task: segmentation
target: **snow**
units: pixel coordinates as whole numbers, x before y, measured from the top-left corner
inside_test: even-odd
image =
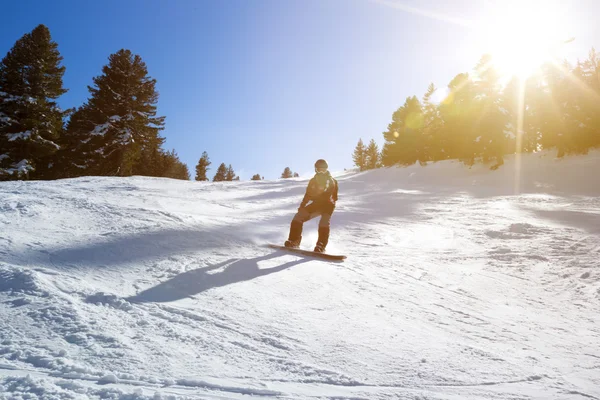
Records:
[[[0,92],[0,98],[1,96],[4,101],[20,101],[24,100],[30,103],[36,103],[37,101],[36,99],[30,96],[17,96],[1,91]]]
[[[96,125],[92,131],[91,130],[90,134],[94,135],[98,135],[101,136],[105,135],[109,128],[112,126],[110,122],[107,122],[107,123]]]
[[[0,122],[7,124],[11,123],[12,119],[5,114],[0,112]]]
[[[29,171],[33,170],[33,168],[29,162],[29,160],[24,159],[19,162],[20,163],[14,164],[10,167],[12,168],[5,168],[1,171],[7,174],[15,174],[15,173],[19,175],[28,173]]]
[[[90,134],[95,135],[101,136],[105,135],[110,128],[113,127],[113,123],[116,122],[121,121],[121,117],[117,115],[112,115],[114,116],[109,117],[107,122],[103,124],[96,125]],[[133,140],[130,128],[126,127],[120,132],[122,136],[119,143],[126,144]]]
[[[305,191],[306,179],[212,183],[141,177],[88,177],[50,181],[0,182],[0,399],[179,399],[291,398],[296,399],[599,399],[600,395],[600,184],[591,174],[600,167],[600,152],[558,159],[546,152],[506,158],[504,166],[492,172],[485,164],[468,168],[453,160],[421,166],[338,173],[340,193],[328,252],[348,255],[344,263],[331,263],[268,249],[263,244],[284,242],[292,217]],[[309,248],[316,242],[316,220],[306,223],[302,247]]]
[[[26,140],[30,138],[32,134],[32,130],[27,130],[27,131],[9,134],[6,134],[7,137],[9,141],[22,140]]]

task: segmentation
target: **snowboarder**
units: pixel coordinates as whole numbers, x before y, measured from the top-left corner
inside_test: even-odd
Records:
[[[333,178],[328,170],[328,164],[324,159],[318,159],[315,164],[315,175],[309,182],[303,199],[297,212],[290,225],[290,230],[288,240],[284,243],[285,247],[298,248],[301,242],[302,236],[303,223],[320,216],[318,228],[318,241],[313,251],[321,253],[324,252],[328,242],[330,230],[330,222],[338,197],[338,182]]]

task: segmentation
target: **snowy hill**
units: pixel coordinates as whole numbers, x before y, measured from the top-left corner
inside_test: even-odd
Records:
[[[528,155],[518,162],[510,159],[496,172],[479,165],[469,169],[456,162],[339,175],[340,199],[333,220],[329,252],[348,255],[344,263],[330,263],[264,248],[266,242],[282,243],[306,185],[306,179],[212,184],[149,178],[85,178],[47,182],[0,182],[0,398],[54,399],[91,398],[137,399],[184,398],[235,399],[248,397],[358,399],[600,399],[600,223],[600,152],[584,156],[555,160],[549,155]],[[306,223],[303,247],[312,248],[316,239],[316,221]]]

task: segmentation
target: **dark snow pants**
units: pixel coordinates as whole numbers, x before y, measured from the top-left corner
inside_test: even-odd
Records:
[[[313,203],[305,207],[300,208],[294,217],[291,223],[290,228],[289,241],[300,241],[302,237],[303,224],[308,221],[317,217],[320,217],[318,228],[319,237],[318,242],[322,244],[324,248],[328,242],[330,230],[330,222],[333,211],[333,206],[331,205],[322,206]]]

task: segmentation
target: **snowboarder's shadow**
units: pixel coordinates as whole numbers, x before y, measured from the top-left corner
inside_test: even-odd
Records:
[[[183,299],[200,293],[210,289],[250,280],[263,276],[281,271],[296,265],[310,261],[304,258],[287,262],[278,266],[269,268],[259,268],[258,262],[286,255],[281,252],[275,252],[264,256],[248,259],[232,259],[213,265],[185,272],[155,286],[126,299],[133,303],[156,302],[168,302]],[[223,271],[214,271],[223,267]]]

